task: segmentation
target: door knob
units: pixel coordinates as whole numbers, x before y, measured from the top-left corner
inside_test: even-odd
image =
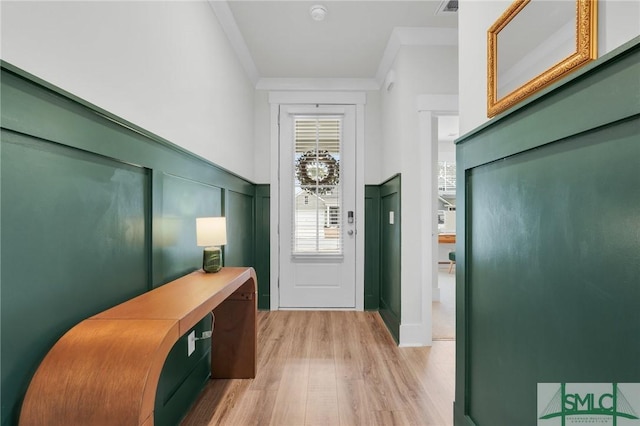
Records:
[[[353,230],[349,230],[348,229],[347,234],[351,236],[351,234],[352,236],[354,232]]]

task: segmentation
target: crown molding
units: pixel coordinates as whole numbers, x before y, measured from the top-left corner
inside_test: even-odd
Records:
[[[396,27],[392,32],[384,52],[377,71],[375,79],[381,87],[399,51],[402,46],[436,46],[440,45],[447,46],[458,46],[458,30],[453,28],[417,27],[413,28],[409,27]]]
[[[213,0],[209,0],[208,2],[212,9],[237,56],[248,77],[255,87],[260,77],[259,73],[255,64],[240,30],[230,9],[227,1]]]

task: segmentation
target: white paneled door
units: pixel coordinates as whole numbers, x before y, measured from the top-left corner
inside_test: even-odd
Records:
[[[355,167],[356,145],[355,106],[296,106],[280,106],[279,224],[280,268],[280,293],[279,307],[287,308],[355,308],[355,258],[356,236]]]

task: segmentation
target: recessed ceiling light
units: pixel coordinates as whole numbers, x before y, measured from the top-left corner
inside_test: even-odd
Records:
[[[324,20],[327,14],[327,9],[325,6],[321,5],[315,5],[310,8],[310,12],[312,19],[316,21],[320,21]]]

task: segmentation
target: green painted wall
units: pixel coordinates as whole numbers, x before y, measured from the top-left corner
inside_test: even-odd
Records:
[[[640,383],[640,284],[640,190],[640,38],[605,57],[457,142],[458,181],[466,184],[459,186],[458,223],[457,268],[457,328],[455,424],[485,426],[536,424],[540,414],[537,399],[537,383]]]
[[[230,266],[253,266],[255,257],[255,185],[179,148],[166,141],[3,62],[1,80],[1,219],[1,425],[16,425],[23,396],[40,361],[59,337],[75,324],[92,315],[199,268],[202,261],[202,250],[195,245],[195,218],[204,215],[217,216],[223,214],[228,218],[228,244],[224,247],[225,265]],[[186,337],[179,341],[166,363],[160,381],[156,416],[173,423],[182,417],[208,378],[208,349],[205,344],[191,357],[186,357]],[[207,328],[206,317],[196,328]]]
[[[154,195],[161,196],[161,208],[153,217],[153,228],[156,236],[154,248],[159,254],[153,268],[160,273],[154,276],[154,287],[176,279],[193,271],[194,267],[198,266],[197,260],[202,258],[202,249],[196,245],[195,218],[201,216],[222,216],[223,190],[219,187],[165,173],[156,173],[160,175],[154,187]],[[231,218],[228,218],[228,231],[231,235]]]
[[[379,310],[380,314],[396,341],[399,342],[399,330],[401,318],[401,198],[401,179],[399,174],[384,183],[380,187],[380,255],[379,259],[380,265],[380,291]],[[391,211],[394,218],[393,225],[390,220]]]
[[[364,298],[364,310],[378,310],[380,306],[380,238],[381,231],[380,216],[380,185],[365,185],[365,245]]]
[[[255,189],[250,193],[242,193],[230,190],[226,190],[225,203],[225,215],[227,219],[227,230],[228,234],[233,236],[224,247],[224,259],[225,265],[254,265],[254,254],[255,250],[254,245],[255,232],[254,209]]]
[[[258,280],[258,309],[265,310],[270,310],[270,185],[266,184],[256,185],[256,207],[255,218],[256,222],[255,259],[254,266]]]

